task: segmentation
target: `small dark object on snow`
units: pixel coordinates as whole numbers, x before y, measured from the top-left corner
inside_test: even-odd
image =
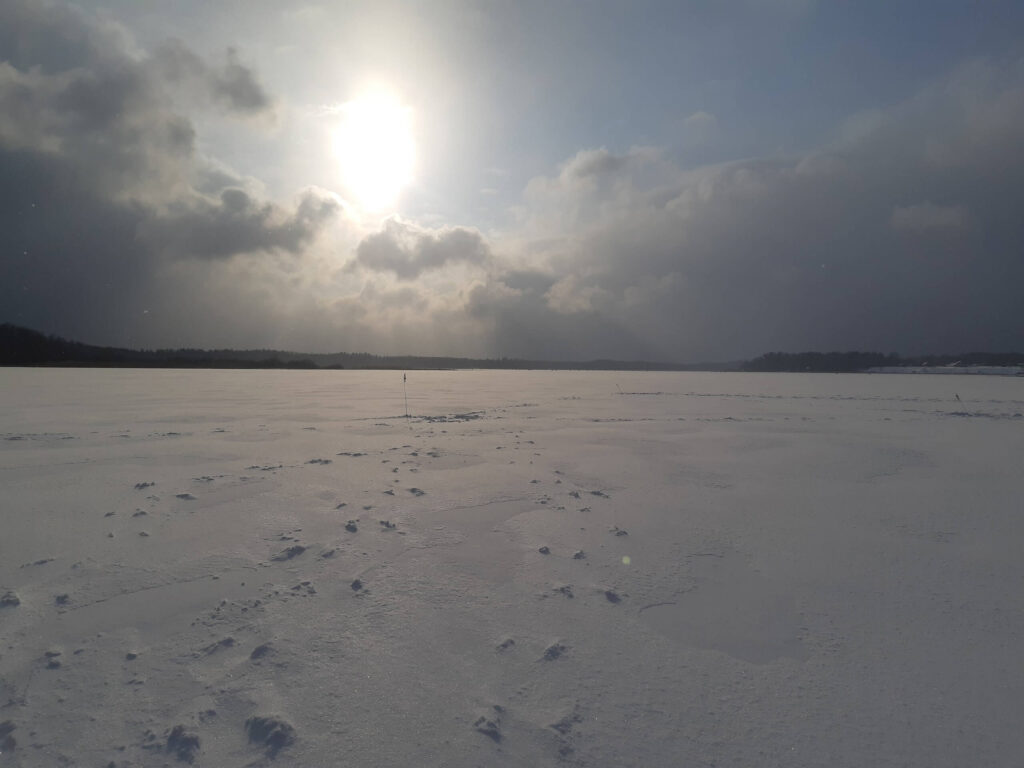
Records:
[[[614,604],[621,602],[621,597],[615,592],[611,590],[607,590],[604,594],[608,601]]]
[[[550,549],[549,547],[545,545],[546,546],[541,546],[538,550],[539,553],[545,555],[550,554]]]
[[[349,520],[345,526],[345,530],[353,533],[357,532],[358,529],[355,521]]]
[[[357,592],[363,588],[363,584],[360,579],[356,579],[351,582],[351,589]]]
[[[249,741],[265,746],[267,755],[274,758],[281,749],[294,743],[296,737],[294,727],[282,719],[274,716],[254,716],[247,720],[245,726]]]
[[[577,560],[581,560],[586,558],[585,552],[581,550],[577,550],[573,555],[573,559]]]

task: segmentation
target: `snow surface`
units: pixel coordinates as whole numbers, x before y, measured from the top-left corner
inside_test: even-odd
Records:
[[[272,765],[336,766],[1009,766],[1024,756],[1024,525],[1024,388],[1019,380],[990,377],[584,372],[410,372],[406,421],[401,371],[184,371],[1,369],[0,379],[0,631],[0,766]]]

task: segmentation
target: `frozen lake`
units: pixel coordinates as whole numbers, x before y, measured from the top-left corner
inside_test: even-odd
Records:
[[[165,765],[191,757],[199,765],[520,766],[1014,766],[1024,753],[1024,666],[1024,381],[1004,377],[503,371],[409,372],[406,403],[401,371],[212,371],[0,369],[0,700],[0,765]]]

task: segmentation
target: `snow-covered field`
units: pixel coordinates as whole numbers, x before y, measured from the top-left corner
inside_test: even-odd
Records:
[[[57,370],[1,369],[0,391],[0,766],[296,765],[303,766],[1015,766],[1024,760],[1024,382],[996,377],[474,371],[409,373],[407,421],[401,372]]]

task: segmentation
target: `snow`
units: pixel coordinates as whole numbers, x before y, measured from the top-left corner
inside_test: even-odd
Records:
[[[1014,764],[1024,752],[1022,493],[1024,388],[1013,378],[840,375],[489,371],[409,372],[406,420],[401,371],[206,371],[1,369],[0,379],[0,599],[0,678],[0,766],[314,765],[517,766],[946,766]]]

